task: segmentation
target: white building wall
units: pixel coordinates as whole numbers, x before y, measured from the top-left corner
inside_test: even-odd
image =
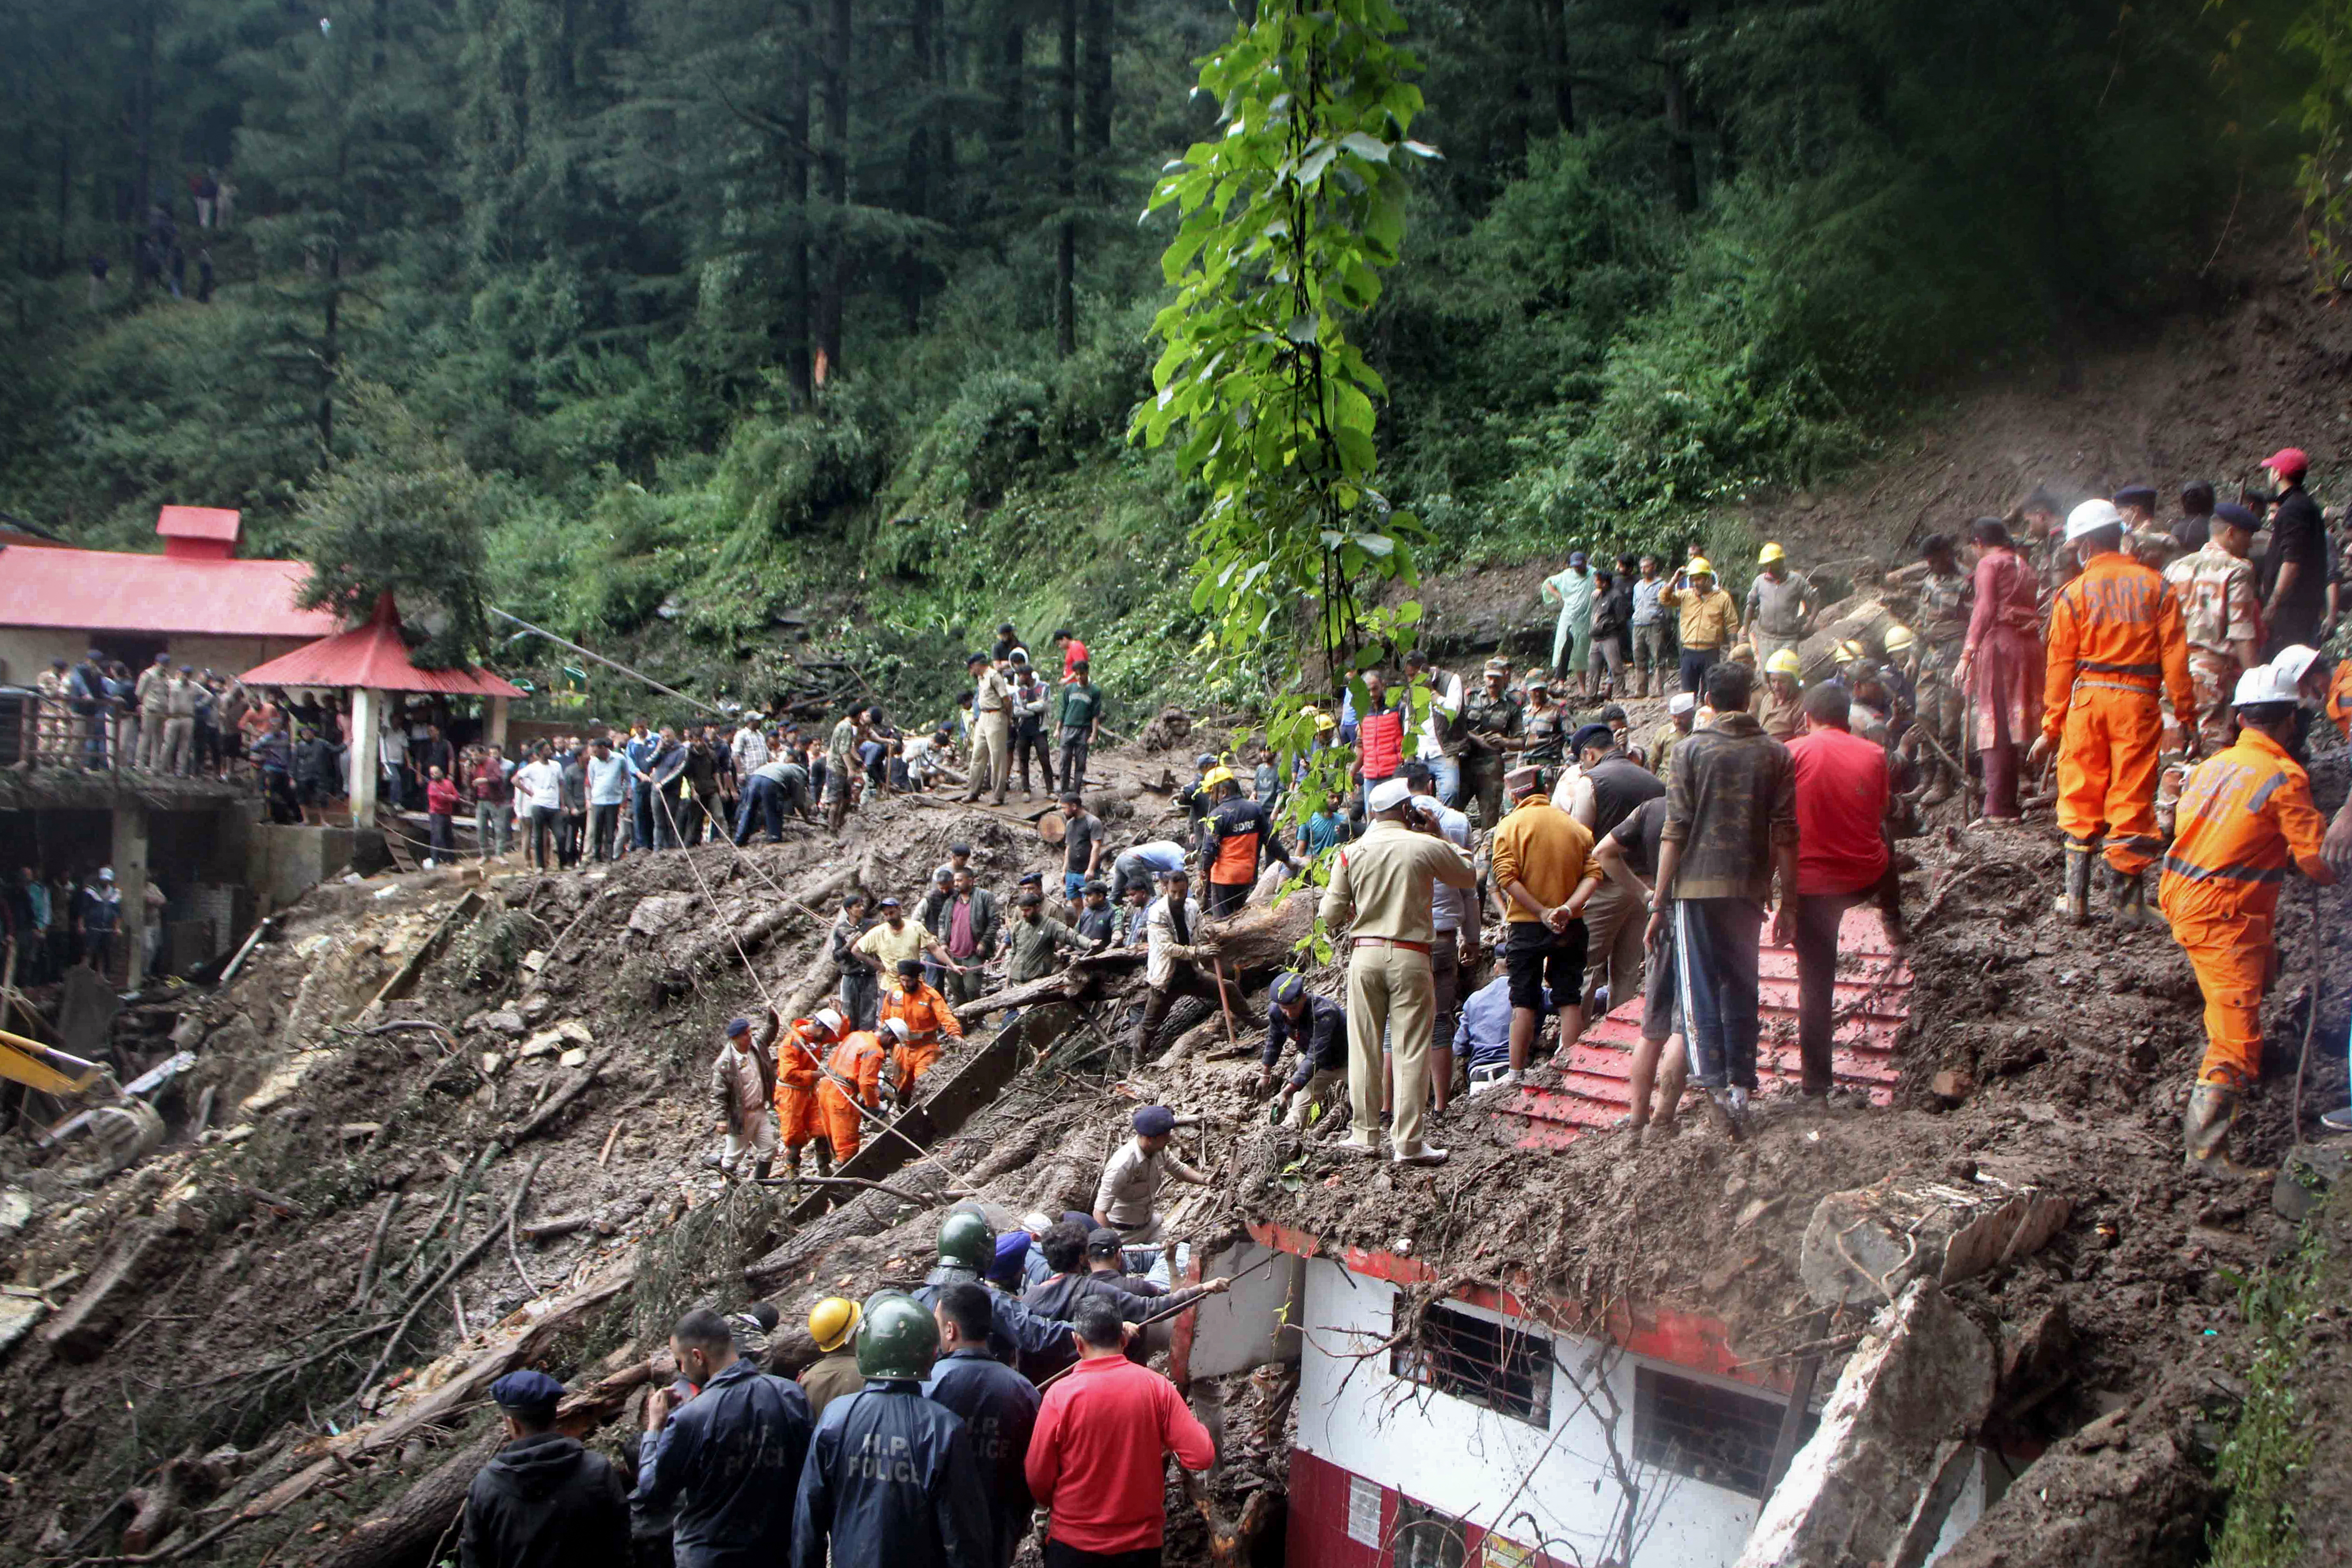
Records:
[[[1549,1427],[1536,1426],[1394,1376],[1383,1343],[1392,1332],[1394,1288],[1318,1258],[1307,1262],[1297,1445],[1311,1455],[1526,1547],[1545,1548],[1559,1560],[1598,1560],[1607,1553],[1622,1493],[1610,1462],[1603,1400],[1583,1401],[1569,1373],[1589,1363],[1593,1342],[1557,1335]],[[1759,1503],[1743,1494],[1655,1469],[1634,1469],[1643,1489],[1633,1568],[1723,1568],[1737,1559],[1757,1519]],[[1618,1441],[1632,1466],[1636,1368],[1646,1363],[1677,1376],[1770,1396],[1751,1385],[1714,1378],[1678,1365],[1622,1354],[1608,1373],[1621,1415]],[[1937,1552],[1958,1539],[1983,1507],[1981,1465],[1955,1509]],[[1500,1315],[1454,1302],[1456,1309],[1497,1321]]]

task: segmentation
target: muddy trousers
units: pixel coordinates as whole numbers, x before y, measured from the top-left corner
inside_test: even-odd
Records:
[[[2201,916],[2168,911],[2175,939],[2186,950],[2204,1000],[2203,1020],[2209,1042],[2198,1073],[2198,1081],[2245,1088],[2259,1080],[2263,1033],[2259,1011],[2273,949],[2271,919],[2263,916]]]
[[[1703,1088],[1712,1090],[1733,1087],[1757,1089],[1757,1053],[1760,1031],[1759,942],[1764,921],[1764,907],[1758,900],[1741,898],[1679,899],[1674,906],[1679,1007],[1694,1076]]]
[[[1064,791],[1079,791],[1083,789],[1090,745],[1088,731],[1082,730],[1073,730],[1065,732],[1060,744],[1059,773]]]
[[[1583,917],[1588,933],[1585,997],[1590,999],[1600,987],[1606,985],[1610,1012],[1642,995],[1648,912],[1645,903],[1613,881],[1604,881],[1588,901]]]
[[[1050,794],[1056,788],[1050,744],[1043,731],[1025,725],[1013,742],[1020,778],[1020,784],[1025,795],[1031,794],[1031,765],[1033,757],[1043,781],[1044,788]]]
[[[820,1119],[836,1167],[845,1163],[856,1153],[862,1140],[862,1120],[856,1108],[844,1093],[829,1080],[820,1084],[816,1091]]]
[[[777,1122],[782,1145],[794,1152],[824,1135],[824,1125],[818,1106],[818,1084],[797,1085],[779,1080],[774,1098]]]
[[[1198,996],[1214,1005],[1222,1005],[1220,984],[1189,963],[1180,962],[1173,966],[1167,984],[1150,987],[1130,1046],[1139,1059],[1148,1050],[1175,1000],[1185,995]]]
[[[1422,1139],[1422,1121],[1429,1088],[1429,1056],[1434,1016],[1434,985],[1430,953],[1376,941],[1363,941],[1354,946],[1349,956],[1346,994],[1349,1039],[1349,1088],[1355,1141],[1364,1144],[1377,1140],[1381,1095],[1383,1037],[1389,1040],[1394,1077],[1391,1136],[1397,1149],[1417,1148]]]
[[[2058,766],[2057,820],[2070,847],[2089,847],[2105,837],[2105,859],[2113,870],[2128,875],[2143,871],[2161,847],[2155,811],[2162,730],[2158,696],[2153,690],[2087,679],[2079,680],[2064,721]]]

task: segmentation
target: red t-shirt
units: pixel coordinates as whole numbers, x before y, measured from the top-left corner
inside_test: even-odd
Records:
[[[428,814],[448,816],[455,815],[460,804],[460,795],[455,784],[445,778],[429,780],[426,788]]]
[[[1881,879],[1889,861],[1882,826],[1891,790],[1886,755],[1882,747],[1842,729],[1813,730],[1787,744],[1794,763],[1795,813],[1799,836],[1797,893],[1809,896],[1846,894],[1867,889]]]
[[[1161,1547],[1165,1534],[1164,1452],[1173,1451],[1185,1469],[1204,1471],[1215,1458],[1212,1438],[1168,1379],[1119,1355],[1085,1358],[1045,1394],[1024,1463],[1032,1495],[1051,1511],[1050,1538],[1084,1552],[1116,1554]]]
[[[1073,637],[1065,645],[1065,667],[1063,678],[1065,683],[1074,682],[1076,679],[1075,666],[1080,662],[1088,660],[1089,657],[1087,644]]]

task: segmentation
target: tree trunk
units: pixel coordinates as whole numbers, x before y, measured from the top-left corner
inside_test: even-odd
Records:
[[[1667,4],[1662,10],[1663,115],[1669,140],[1670,180],[1676,210],[1686,215],[1698,210],[1698,189],[1688,89],[1684,64],[1679,55],[1679,45],[1689,28],[1691,14],[1687,4]]]
[[[995,162],[1001,182],[1010,186],[1011,174],[1023,153],[1026,100],[1025,60],[1025,24],[1022,10],[1022,0],[1001,0],[999,17],[1001,57],[998,65],[999,102],[995,135]]]
[[[829,214],[820,285],[823,291],[817,323],[817,352],[828,376],[841,373],[845,299],[852,277],[848,229],[849,178],[850,68],[854,22],[852,0],[831,0],[824,73],[825,142],[823,149]]]
[[[1106,167],[1112,137],[1114,110],[1115,0],[1085,0],[1081,44],[1081,73],[1083,87],[1083,143],[1087,163],[1085,186],[1089,195],[1098,198],[1105,195]]]
[[[1575,126],[1572,81],[1569,61],[1567,23],[1563,0],[1537,0],[1547,65],[1559,127],[1562,132],[1573,132]]]
[[[1077,57],[1079,0],[1061,0],[1056,109],[1056,188],[1060,209],[1056,224],[1055,305],[1056,354],[1066,359],[1075,350],[1075,279],[1076,253]]]
[[[133,275],[141,286],[151,280],[143,259],[147,256],[148,210],[153,204],[152,161],[157,20],[153,3],[140,6],[137,24],[140,56],[133,106],[134,158],[137,184],[129,216],[134,231]]]
[[[416,1483],[352,1530],[318,1560],[317,1568],[394,1568],[412,1562],[439,1561],[436,1544],[446,1542],[447,1551],[454,1556],[459,1515],[474,1479],[502,1444],[504,1430],[494,1428],[470,1442]]]
[[[932,122],[938,109],[933,78],[935,37],[939,0],[912,0],[910,28],[910,58],[917,89],[914,123],[908,136],[906,154],[904,211],[919,219],[929,216],[932,150]],[[909,336],[920,331],[925,280],[924,265],[919,241],[909,247],[899,266],[905,328]]]
[[[785,107],[785,123],[793,144],[788,151],[787,189],[793,203],[793,237],[788,247],[787,262],[789,300],[784,326],[783,357],[794,394],[803,405],[812,395],[812,333],[814,316],[810,239],[814,168],[808,150],[811,132],[811,83],[810,53],[805,45],[797,49]],[[810,5],[800,5],[802,38],[810,37],[814,25]]]

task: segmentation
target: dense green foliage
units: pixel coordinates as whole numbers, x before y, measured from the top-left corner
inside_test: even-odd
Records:
[[[927,669],[1008,612],[1038,636],[1065,616],[1091,632],[1115,691],[1220,684],[1237,698],[1266,672],[1180,657],[1209,626],[1187,598],[1192,529],[1216,489],[1128,438],[1131,411],[1151,395],[1152,321],[1178,288],[1159,267],[1180,215],[1146,209],[1164,165],[1213,130],[1222,105],[1191,89],[1200,60],[1247,30],[1221,0],[374,0],[318,13],[256,0],[1,0],[0,125],[16,154],[0,171],[0,508],[94,543],[143,542],[160,500],[242,505],[261,546],[315,550],[321,470],[378,462],[346,405],[379,388],[481,493],[489,600],[571,634],[635,645],[710,689],[798,616],[890,668]],[[2116,322],[2186,298],[2234,206],[2241,230],[2332,132],[2305,89],[2339,53],[2329,1],[1835,0],[1773,6],[1622,0],[1397,0],[1425,102],[1410,134],[1443,151],[1356,232],[1400,257],[1386,290],[1350,336],[1379,423],[1380,499],[1422,519],[1425,561],[1667,537],[1756,485],[1811,482],[1850,459],[1940,379],[2053,347],[2069,355]],[[137,251],[157,199],[175,221],[188,302],[142,279]],[[236,188],[228,230],[197,227],[188,182],[215,166]],[[85,266],[94,253],[111,271],[93,306]],[[193,300],[206,254],[219,282],[209,304]]]

